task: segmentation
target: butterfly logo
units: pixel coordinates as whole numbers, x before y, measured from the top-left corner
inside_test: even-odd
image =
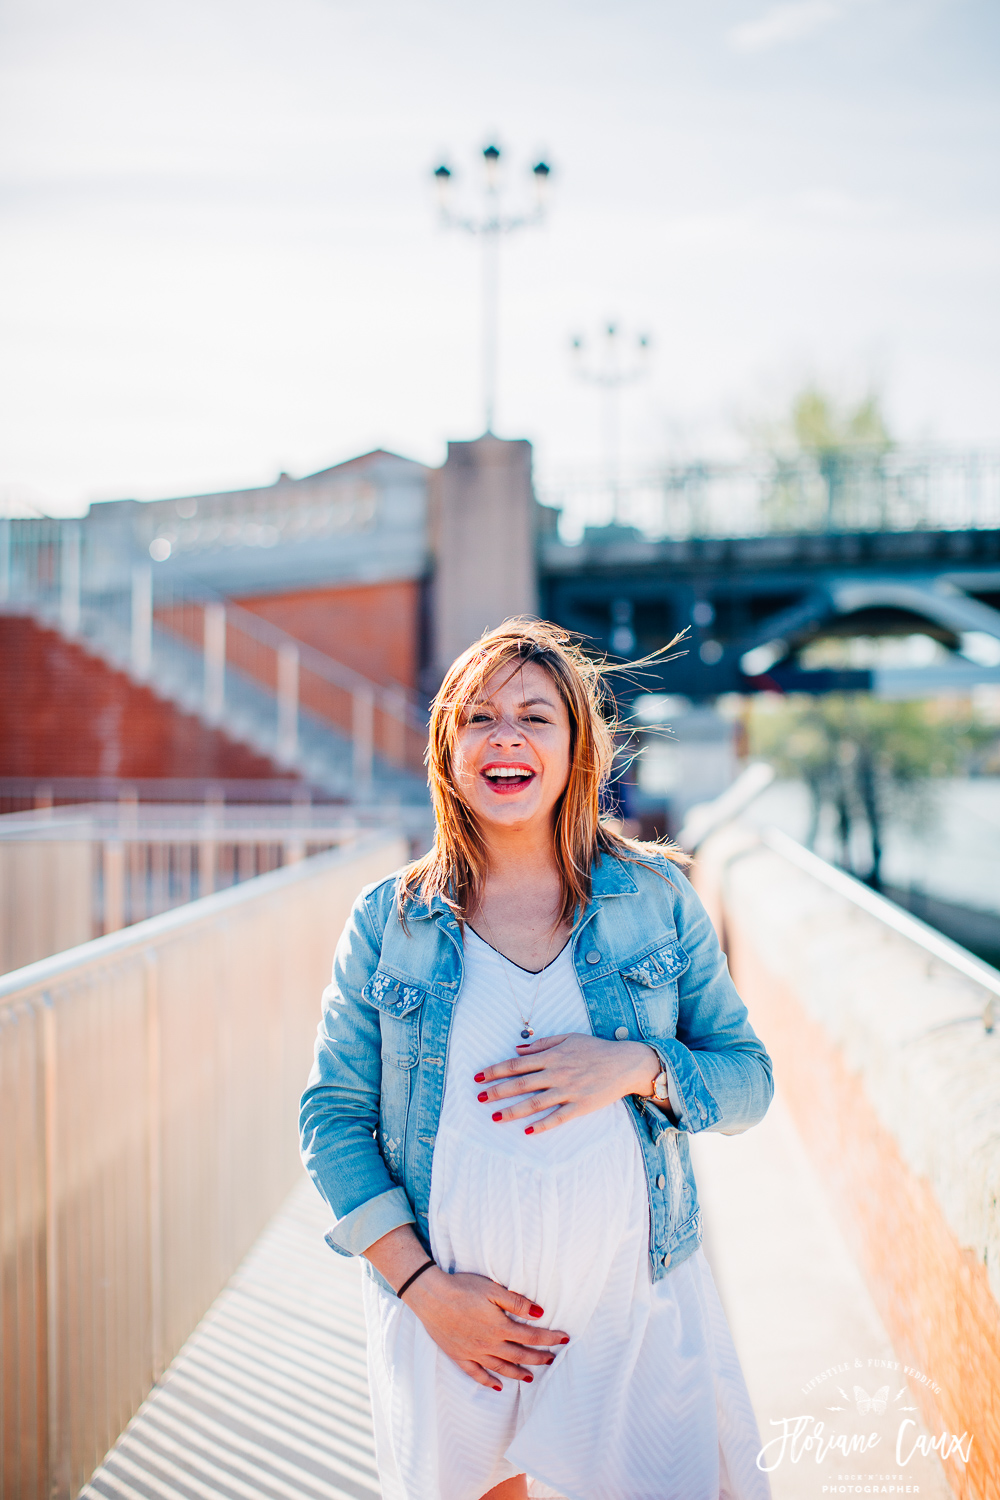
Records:
[[[861,1386],[854,1385],[853,1390],[857,1411],[861,1416],[872,1412],[877,1415],[883,1414],[886,1410],[889,1391],[889,1386],[885,1385],[870,1396]]]

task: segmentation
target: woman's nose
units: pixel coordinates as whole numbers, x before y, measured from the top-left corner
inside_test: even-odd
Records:
[[[490,737],[491,743],[495,745],[509,745],[523,742],[523,737],[517,725],[505,718],[500,718],[496,722]]]

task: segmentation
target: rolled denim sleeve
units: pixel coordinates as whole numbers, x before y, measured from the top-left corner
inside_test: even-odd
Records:
[[[392,1178],[376,1141],[381,1089],[381,1032],[377,1011],[362,998],[362,990],[378,965],[382,941],[369,909],[370,892],[361,893],[336,947],[332,980],[324,992],[313,1065],[300,1104],[300,1141],[303,1164],[338,1221],[326,1237],[333,1250],[348,1256],[360,1254],[374,1242],[402,1224],[416,1222],[406,1193]]]
[[[692,1133],[708,1130],[735,1135],[761,1121],[773,1097],[772,1061],[750,1024],[747,1011],[729,973],[727,961],[705,908],[687,878],[673,866],[669,877],[677,892],[675,915],[678,940],[691,962],[678,981],[678,1017],[675,1037],[644,1039],[656,1050],[671,1081],[670,1107],[676,1128]]]

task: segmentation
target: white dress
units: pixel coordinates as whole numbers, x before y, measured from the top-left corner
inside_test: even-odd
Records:
[[[510,975],[523,1014],[528,1017],[539,979],[502,958],[466,925],[464,982],[453,1017],[443,1107],[434,1149],[429,1221],[433,1256],[445,1270],[480,1273],[533,1299],[545,1309],[540,1325],[570,1334],[550,1367],[533,1367],[533,1384],[504,1378],[502,1394],[477,1384],[438,1348],[410,1308],[364,1277],[376,1453],[384,1500],[477,1500],[505,1478],[527,1474],[530,1496],[586,1500],[769,1500],[768,1479],[755,1465],[761,1443],[741,1370],[709,1267],[700,1248],[654,1286],[650,1275],[648,1197],[643,1158],[630,1115],[622,1101],[536,1136],[523,1134],[529,1120],[493,1123],[493,1105],[478,1103],[474,1073],[514,1055],[522,1023],[503,969]],[[543,973],[531,1020],[536,1036],[592,1031],[568,945]]]

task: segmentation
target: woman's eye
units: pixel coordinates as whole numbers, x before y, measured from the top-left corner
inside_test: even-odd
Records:
[[[491,716],[484,713],[476,713],[470,715],[467,722],[470,724],[478,724],[491,722]]]

